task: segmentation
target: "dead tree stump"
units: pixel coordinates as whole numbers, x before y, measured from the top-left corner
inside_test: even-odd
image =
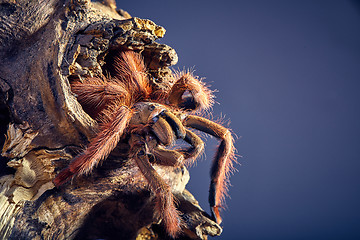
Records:
[[[164,35],[165,29],[148,20],[133,18],[125,11],[116,9],[115,3],[110,0],[91,2],[87,0],[46,0],[40,1],[18,0],[0,1],[0,144],[2,148],[0,162],[0,239],[168,239],[163,227],[154,214],[154,196],[134,163],[128,159],[126,154],[127,144],[121,142],[108,159],[89,176],[76,178],[72,183],[56,189],[51,181],[87,143],[97,123],[86,114],[70,89],[69,80],[75,77],[83,78],[100,74],[112,59],[112,51],[116,49],[130,49],[141,53],[157,87],[166,88],[162,80],[170,71],[168,67],[177,63],[177,54],[171,47],[154,41]],[[178,206],[185,224],[183,232],[177,239],[206,239],[208,235],[214,236],[221,234],[221,229],[199,206],[196,199],[184,188],[190,178],[186,168],[155,166],[157,170],[171,186],[173,192],[178,201]]]

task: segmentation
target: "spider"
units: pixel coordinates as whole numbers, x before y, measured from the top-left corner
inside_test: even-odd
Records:
[[[102,161],[106,159],[121,139],[128,139],[130,148],[129,153],[129,158],[134,160],[155,195],[155,213],[163,221],[169,235],[175,237],[181,230],[181,219],[175,206],[173,196],[170,188],[154,169],[151,163],[173,166],[180,166],[193,163],[202,152],[204,148],[204,144],[200,137],[189,129],[190,128],[198,130],[214,136],[221,141],[211,168],[211,181],[209,193],[209,201],[213,219],[220,224],[221,219],[219,210],[224,203],[224,199],[227,192],[228,180],[235,158],[232,133],[220,124],[194,114],[210,108],[213,103],[212,91],[208,89],[202,81],[188,72],[179,74],[168,81],[171,90],[158,90],[151,86],[146,72],[146,68],[140,54],[132,51],[124,51],[115,56],[113,78],[98,77],[88,78],[82,81],[71,82],[71,89],[86,112],[99,123],[98,131],[81,154],[75,157],[68,166],[57,175],[53,181],[55,186],[59,186],[78,175],[88,174]],[[191,145],[187,148],[171,150],[166,147],[174,144],[176,139],[181,139]]]

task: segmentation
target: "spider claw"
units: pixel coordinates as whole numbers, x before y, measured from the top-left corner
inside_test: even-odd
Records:
[[[221,216],[220,215],[219,207],[217,206],[213,206],[215,207],[211,207],[211,211],[213,220],[218,224],[221,224],[222,220]]]

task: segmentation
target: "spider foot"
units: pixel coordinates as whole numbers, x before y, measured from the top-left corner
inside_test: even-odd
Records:
[[[222,217],[221,219],[219,208],[221,207],[217,206],[213,206],[215,207],[211,207],[211,211],[213,220],[218,224],[221,224],[222,220]]]

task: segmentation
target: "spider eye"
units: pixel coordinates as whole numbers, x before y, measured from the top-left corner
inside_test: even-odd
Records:
[[[194,110],[198,107],[198,103],[196,102],[192,92],[188,90],[184,91],[181,97],[181,101],[180,102],[179,107],[184,109],[187,110]]]

